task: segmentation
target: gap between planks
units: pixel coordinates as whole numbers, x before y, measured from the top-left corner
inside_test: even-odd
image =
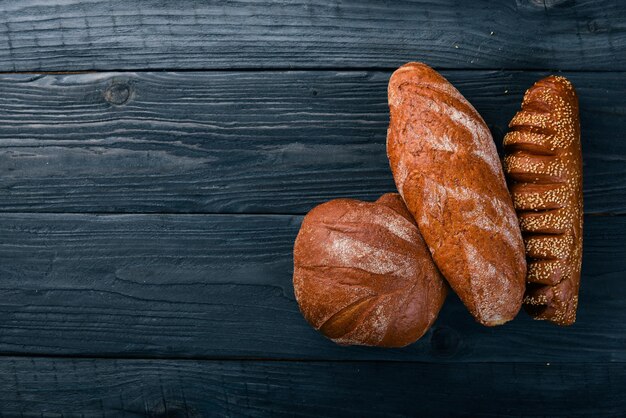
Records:
[[[546,362],[542,361],[472,361],[463,362],[410,360],[380,359],[321,359],[299,358],[280,358],[246,357],[228,356],[230,357],[211,356],[115,356],[63,354],[25,353],[7,353],[0,353],[0,360],[13,358],[28,359],[51,359],[74,360],[131,361],[143,361],[200,362],[214,362],[285,363],[311,363],[356,364],[377,363],[443,365],[477,365],[482,364],[505,365],[517,364],[524,365],[568,365],[577,366],[582,364],[587,365],[625,365],[626,361],[591,361],[587,362],[557,361]]]

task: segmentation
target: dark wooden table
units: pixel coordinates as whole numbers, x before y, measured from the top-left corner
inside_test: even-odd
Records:
[[[226,2],[23,0],[0,2],[0,408],[3,417],[382,416],[626,416],[626,139],[626,3],[618,0],[392,1],[238,1]],[[393,69],[410,60],[422,60],[442,71],[480,111],[499,144],[526,88],[542,76],[559,72],[572,80],[580,96],[584,153],[585,245],[578,323],[567,329],[531,320],[523,312],[515,322],[491,330],[477,325],[454,296],[449,298],[436,324],[420,341],[402,350],[337,347],[310,328],[300,314],[292,291],[292,246],[303,214],[319,203],[340,196],[371,200],[394,189],[385,154],[387,117],[386,84]]]

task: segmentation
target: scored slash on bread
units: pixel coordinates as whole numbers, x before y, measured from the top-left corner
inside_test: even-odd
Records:
[[[505,157],[504,164],[513,200],[519,219],[528,258],[527,289],[524,301],[525,309],[536,319],[548,320],[560,325],[570,325],[575,321],[578,298],[582,253],[582,160],[577,96],[570,82],[563,77],[549,76],[537,82],[525,94],[521,110],[514,117],[509,126],[511,130],[504,138]]]

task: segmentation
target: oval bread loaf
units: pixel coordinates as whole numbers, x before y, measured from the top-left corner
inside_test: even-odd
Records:
[[[525,286],[526,264],[521,233],[497,152],[489,130],[477,111],[446,79],[429,67],[420,63],[409,63],[396,70],[391,77],[388,89],[388,98],[390,109],[390,123],[387,136],[387,152],[397,188],[415,219],[438,267],[475,319],[486,326],[498,325],[513,319],[521,307]]]
[[[305,319],[316,329],[332,340],[343,345],[363,345],[387,347],[399,347],[407,345],[419,339],[435,321],[447,293],[447,287],[428,251],[416,225],[398,194],[386,194],[374,203],[345,199],[337,199],[318,206],[308,213],[304,219],[294,246],[294,274],[293,279],[295,295]]]
[[[560,325],[570,325],[575,321],[582,259],[582,233],[583,217],[582,184],[582,155],[581,151],[578,100],[571,83],[563,77],[550,76],[535,83],[525,94],[521,109],[510,122],[510,131],[505,137],[505,168],[524,237],[528,259],[527,290],[524,300],[525,309],[536,319],[548,320]]]

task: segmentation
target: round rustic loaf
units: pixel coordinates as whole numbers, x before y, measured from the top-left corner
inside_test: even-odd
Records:
[[[495,145],[489,130],[480,115],[452,84],[426,64],[409,63],[396,70],[391,77],[388,89],[390,121],[387,137],[387,151],[396,186],[414,217],[437,266],[476,320],[487,326],[499,325],[514,318],[521,306],[525,288],[526,261],[521,233]]]
[[[447,292],[447,288],[424,243],[416,224],[398,194],[386,194],[373,203],[347,199],[338,199],[316,206],[304,219],[294,247],[294,288],[297,301],[306,320],[316,329],[335,342],[344,345],[362,345],[388,347],[403,347],[419,339],[434,322],[443,304]]]

